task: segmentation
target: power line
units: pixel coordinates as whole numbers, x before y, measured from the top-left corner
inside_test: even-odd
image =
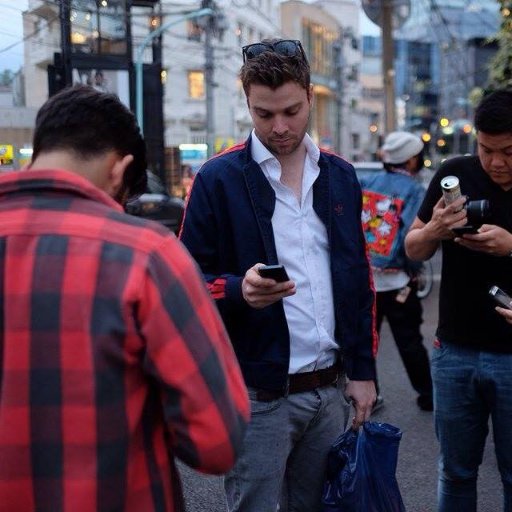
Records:
[[[460,40],[452,33],[450,25],[448,21],[442,12],[436,0],[424,0],[424,3],[428,4],[426,7],[428,12],[432,13],[437,16],[439,23],[436,24],[432,23],[429,24],[432,29],[432,33],[437,40],[441,51],[453,65],[451,69],[455,71],[454,75],[459,83],[467,83],[467,78],[471,75],[469,72],[469,62],[466,53],[460,50],[447,52],[445,46],[447,43],[449,49],[451,44],[456,47]],[[442,26],[447,36],[447,40],[438,32]],[[452,79],[449,84],[453,83]]]
[[[23,9],[18,7],[14,7],[11,5],[6,4],[2,3],[0,3],[0,7],[13,10],[18,12],[21,13],[25,10]]]

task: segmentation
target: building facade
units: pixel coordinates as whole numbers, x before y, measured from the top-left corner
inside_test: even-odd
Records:
[[[222,33],[213,38],[212,46],[213,54],[213,100],[209,106],[212,110],[215,136],[213,152],[217,152],[247,137],[252,126],[238,75],[242,61],[241,46],[267,38],[275,37],[280,34],[278,3],[276,0],[259,0],[255,2],[237,0],[230,5],[218,4],[226,17],[226,28]],[[207,85],[205,73],[206,47],[205,35],[194,21],[191,20],[177,25],[163,35],[163,64],[166,74],[164,111],[165,133],[165,143],[167,147],[183,144],[202,145],[207,143]],[[195,7],[194,2],[179,5],[180,11]],[[191,163],[196,164],[195,159],[201,160],[200,155],[191,154]],[[164,13],[168,11],[167,2],[162,2],[162,9]],[[173,4],[174,11],[177,4]]]
[[[340,153],[349,160],[367,159],[371,153],[370,126],[373,113],[361,104],[362,85],[360,81],[361,53],[359,30],[359,6],[357,0],[320,0],[311,4],[295,0],[218,0],[217,5],[224,15],[223,27],[206,42],[203,20],[190,17],[190,13],[201,8],[197,1],[184,0],[180,3],[161,0],[156,11],[133,7],[126,30],[122,16],[126,0],[110,0],[98,3],[89,8],[90,0],[73,0],[71,4],[70,27],[73,52],[81,52],[85,57],[107,52],[104,68],[87,69],[87,64],[73,71],[72,82],[88,83],[116,92],[125,103],[135,110],[134,70],[116,69],[113,55],[121,45],[124,52],[131,45],[133,63],[139,55],[138,51],[151,29],[164,24],[169,27],[161,35],[161,61],[164,86],[163,123],[163,139],[165,148],[181,148],[182,163],[197,167],[206,157],[205,144],[212,140],[208,138],[208,117],[213,123],[213,152],[217,152],[247,138],[252,126],[238,74],[242,61],[241,46],[269,38],[281,37],[301,39],[311,64],[315,101],[309,130],[317,143]],[[54,62],[54,54],[61,52],[61,28],[58,3],[41,0],[29,0],[29,10],[23,15],[25,42],[25,95],[27,107],[38,108],[48,97],[48,66]],[[154,47],[150,44],[142,53],[142,62],[147,65],[154,60]],[[205,72],[206,66],[211,66],[213,78],[209,83]]]
[[[498,46],[488,39],[497,31],[499,22],[496,1],[469,2],[439,1],[434,3],[412,2],[411,16],[399,30],[394,31],[394,61],[397,128],[413,131],[423,136],[436,166],[438,160],[450,154],[462,153],[469,149],[468,137],[472,128],[470,121],[473,115],[470,99],[473,90],[486,84],[488,77],[487,66]],[[363,104],[373,113],[378,143],[383,138],[380,129],[384,99],[381,69],[382,47],[381,37],[364,36],[363,41],[363,55],[361,79],[363,86]],[[446,126],[440,126],[441,118]]]
[[[341,84],[338,72],[336,58],[339,58],[339,50],[337,46],[340,36],[340,28],[334,19],[325,11],[314,4],[308,4],[298,0],[289,0],[281,3],[281,18],[283,37],[300,40],[309,59],[314,98],[313,109],[310,121],[309,132],[317,144],[328,149],[340,151],[340,142],[341,136],[338,121],[342,116],[338,94]]]
[[[438,96],[438,115],[452,119],[467,119],[472,117],[472,106],[469,99],[472,90],[486,82],[487,78],[486,65],[496,49],[494,45],[488,42],[488,38],[497,32],[499,25],[498,3],[491,0],[473,2],[450,0],[440,0],[427,6],[426,3],[414,2],[411,18],[396,34],[396,39],[419,44],[430,44],[429,57],[431,61],[432,87],[432,94]]]
[[[28,107],[38,108],[48,99],[48,79],[47,68],[53,61],[53,54],[61,50],[60,37],[60,29],[59,8],[57,3],[51,3],[40,0],[29,0],[28,10],[23,13],[24,51],[25,101]]]
[[[377,160],[376,153],[383,141],[385,128],[384,123],[384,108],[385,102],[384,85],[382,71],[382,38],[373,36],[363,36],[361,39],[361,47],[362,55],[360,81],[362,86],[361,101],[361,106],[367,114],[368,122],[368,135],[367,146],[368,160]]]
[[[337,68],[337,87],[339,102],[339,114],[337,120],[339,127],[338,132],[340,136],[339,153],[350,161],[359,161],[371,158],[372,152],[372,134],[370,130],[372,119],[371,112],[362,104],[363,84],[361,70],[363,62],[363,58],[359,20],[360,8],[360,2],[356,0],[318,0],[315,4],[335,20],[338,25],[339,37],[337,43],[339,50],[336,60]]]

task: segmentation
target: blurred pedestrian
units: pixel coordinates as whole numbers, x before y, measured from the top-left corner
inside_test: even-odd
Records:
[[[443,253],[438,325],[431,362],[434,387],[434,413],[436,433],[440,443],[439,488],[439,512],[476,511],[477,480],[488,431],[489,416],[492,420],[494,446],[504,489],[504,511],[512,511],[512,327],[495,310],[495,305],[489,295],[489,289],[495,285],[510,293],[512,288],[512,92],[500,90],[485,96],[474,112],[478,154],[450,159],[443,163],[432,180],[423,203],[406,239],[406,249],[409,257],[419,260],[428,259],[441,244]],[[447,175],[458,179],[461,197],[450,202],[443,199],[440,183]],[[457,234],[452,230],[468,225],[468,220],[478,229],[476,234]],[[486,217],[485,203],[479,202],[474,213],[470,200],[488,200],[492,214]]]
[[[424,196],[424,188],[416,177],[423,167],[423,155],[424,145],[420,138],[413,134],[402,131],[394,131],[387,136],[379,152],[384,165],[384,171],[362,179],[363,199],[362,220],[371,259],[375,287],[377,294],[377,328],[379,332],[384,318],[387,319],[401,358],[412,386],[418,394],[417,404],[421,410],[432,411],[432,385],[428,353],[422,342],[421,326],[422,322],[422,306],[417,294],[417,286],[415,276],[420,268],[420,264],[411,261],[405,254],[404,241],[408,230],[414,219]],[[383,401],[380,391],[375,406],[380,406]]]
[[[119,511],[138,512],[184,510],[174,457],[206,473],[223,473],[233,465],[249,413],[245,386],[222,324],[192,260],[174,236],[165,227],[124,214],[121,204],[129,197],[144,192],[146,181],[146,148],[132,113],[114,96],[80,85],[63,91],[46,101],[37,115],[30,169],[0,176],[1,328],[0,355],[0,512],[58,511],[71,512]]]
[[[345,371],[349,378],[346,392],[355,405],[354,429],[369,418],[375,397],[375,373],[374,300],[361,225],[361,192],[352,166],[337,156],[320,150],[306,132],[313,99],[309,65],[299,40],[271,40],[243,47],[244,62],[240,74],[254,128],[247,142],[209,160],[197,174],[191,189],[181,239],[199,264],[228,329],[250,393],[252,414],[241,457],[225,480],[229,511],[256,512],[284,510],[310,512],[319,511],[327,451],[344,426],[344,399],[336,384]],[[290,279],[281,282],[259,276],[258,270],[261,265],[283,263]]]
[[[107,86],[107,81],[104,76],[103,71],[97,69],[94,75],[94,81],[92,84],[93,88],[100,92],[109,92]]]

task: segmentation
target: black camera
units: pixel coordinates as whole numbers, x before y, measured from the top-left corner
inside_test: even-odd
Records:
[[[489,201],[485,199],[480,200],[468,201],[466,204],[467,224],[474,225],[480,227],[484,223],[490,219],[491,213],[491,209]]]
[[[466,225],[456,228],[452,228],[452,231],[458,235],[467,234],[472,234],[477,233],[482,224],[483,224],[489,220],[491,216],[491,209],[489,201],[485,199],[479,200],[467,201],[464,207],[466,209],[467,221]]]

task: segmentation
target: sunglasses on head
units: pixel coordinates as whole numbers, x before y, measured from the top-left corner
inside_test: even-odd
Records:
[[[272,43],[270,42],[262,42],[250,44],[242,47],[243,62],[252,59],[265,52],[274,52],[280,55],[289,57],[300,56],[307,62],[306,55],[299,40],[280,40]]]

